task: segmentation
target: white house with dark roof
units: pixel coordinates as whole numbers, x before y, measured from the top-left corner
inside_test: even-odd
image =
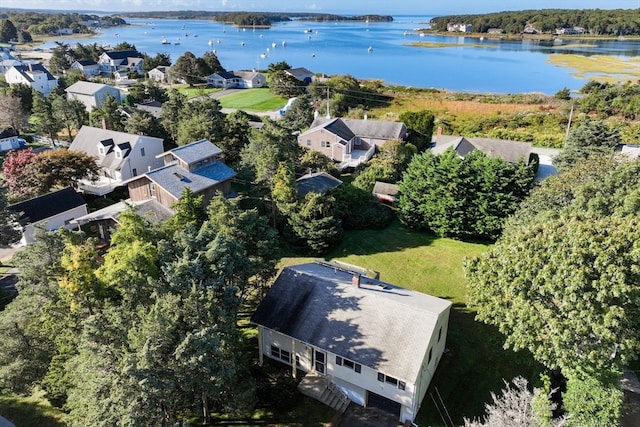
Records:
[[[115,72],[122,72],[126,73],[133,72],[143,75],[144,74],[143,65],[143,58],[141,54],[134,50],[124,50],[122,51],[106,51],[101,54],[98,61],[101,73],[109,76],[113,76]]]
[[[90,59],[82,59],[74,61],[71,65],[71,69],[81,71],[85,76],[90,77],[96,76],[100,74],[100,68],[98,64],[94,60]]]
[[[164,166],[129,180],[128,184],[130,199],[134,202],[151,199],[155,199],[163,206],[170,208],[180,199],[185,188],[189,188],[193,194],[203,196],[206,205],[217,192],[227,195],[231,193],[231,179],[236,176],[236,172],[222,162],[222,150],[205,138],[160,154],[156,157],[164,159]]]
[[[298,388],[306,390],[305,382],[324,378],[326,390],[315,390],[316,396],[327,396],[329,390],[359,405],[378,408],[394,414],[403,422],[415,419],[445,348],[451,302],[362,275],[362,271],[336,263],[318,262],[285,267],[250,320],[258,326],[258,343],[261,364],[265,356],[290,366],[295,376],[299,370],[306,374]],[[335,397],[331,397],[329,402],[336,402]]]
[[[525,164],[529,163],[532,147],[531,142],[525,142],[485,138],[476,138],[445,135],[437,135],[434,139],[431,151],[437,155],[444,153],[448,149],[454,150],[459,157],[463,158],[472,151],[479,150],[491,157],[500,158],[508,162],[513,163],[523,160]]]
[[[25,146],[25,140],[19,137],[13,129],[9,128],[4,130],[0,134],[0,152],[17,149]]]
[[[84,81],[78,81],[65,89],[68,99],[75,99],[80,101],[85,105],[87,110],[90,111],[94,108],[99,108],[106,100],[110,96],[114,98],[120,105],[121,101],[121,93],[119,89],[115,87],[103,84]]]
[[[407,135],[407,129],[405,123],[399,122],[337,118],[322,118],[318,117],[312,123],[310,129],[298,135],[298,144],[307,149],[320,152],[340,164],[339,168],[355,167],[369,160],[375,152],[376,147],[380,147],[390,140],[404,140]]]
[[[168,81],[169,67],[167,66],[157,66],[148,72],[148,78],[153,81],[158,82],[164,82]]]
[[[82,126],[68,149],[81,152],[96,158],[97,163],[101,170],[101,177],[95,181],[81,181],[80,190],[87,193],[102,195],[112,192],[116,187],[126,185],[126,181],[162,165],[162,161],[156,157],[164,151],[162,138],[132,134],[87,126]]]
[[[15,65],[8,69],[5,74],[5,80],[9,85],[24,84],[41,93],[47,97],[51,91],[58,86],[58,81],[42,64],[32,63],[27,63],[20,65]]]
[[[228,88],[258,88],[266,85],[266,78],[262,73],[255,71],[224,71],[222,72],[214,73],[207,77],[206,80],[207,84],[213,87]]]
[[[87,205],[83,198],[71,187],[68,187],[63,189],[8,206],[9,209],[19,214],[21,222],[24,222],[23,231],[22,244],[28,244],[35,241],[34,236],[37,227],[42,227],[48,231],[52,231],[63,227],[71,229],[75,227],[72,220],[87,214]]]

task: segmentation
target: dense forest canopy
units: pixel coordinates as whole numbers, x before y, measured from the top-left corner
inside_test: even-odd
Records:
[[[527,24],[542,33],[554,33],[556,29],[580,27],[584,29],[586,34],[593,35],[610,35],[614,36],[627,35],[640,35],[640,9],[625,10],[621,9],[610,10],[592,9],[577,10],[563,9],[546,9],[540,10],[508,11],[488,14],[466,15],[452,15],[436,17],[429,22],[433,30],[446,32],[448,23],[459,24],[472,24],[474,32],[485,33],[490,29],[498,28],[509,34],[518,34],[523,32]]]
[[[108,26],[125,25],[126,23],[122,18],[79,13],[44,13],[32,11],[6,11],[0,11],[0,20],[9,20],[14,24],[17,29],[29,31],[32,34],[52,34],[61,29],[68,28],[79,33],[87,33],[91,32],[89,23],[99,23],[100,26]]]

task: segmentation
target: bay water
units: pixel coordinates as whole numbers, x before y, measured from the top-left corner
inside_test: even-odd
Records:
[[[68,38],[62,41],[73,46],[77,43],[95,43],[113,46],[125,41],[135,45],[137,49],[153,56],[159,52],[168,53],[173,62],[187,50],[198,56],[213,49],[226,70],[265,69],[269,63],[285,61],[293,67],[304,67],[315,73],[336,74],[348,74],[358,78],[383,80],[385,84],[473,92],[506,93],[521,93],[536,92],[552,94],[565,87],[574,90],[580,89],[587,81],[572,75],[573,69],[556,66],[548,62],[549,55],[557,53],[574,53],[582,55],[607,54],[627,58],[640,56],[640,41],[572,41],[570,49],[563,47],[561,42],[524,40],[504,41],[456,36],[420,35],[417,29],[425,28],[431,16],[394,16],[393,22],[311,22],[297,20],[275,24],[270,28],[242,28],[207,20],[149,19],[124,18],[131,25],[103,29],[92,38]],[[446,43],[445,47],[429,48],[410,46],[412,42]],[[55,47],[54,42],[49,42],[43,48]]]

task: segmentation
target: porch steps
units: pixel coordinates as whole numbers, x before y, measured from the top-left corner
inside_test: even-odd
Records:
[[[319,375],[313,372],[307,374],[298,385],[298,388],[301,393],[314,399],[319,401],[324,404],[341,413],[345,411],[351,402],[349,398],[332,383],[328,377]]]

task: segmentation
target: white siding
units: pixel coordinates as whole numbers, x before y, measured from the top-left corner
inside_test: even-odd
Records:
[[[394,385],[378,381],[378,370],[361,365],[361,372],[357,373],[354,369],[336,364],[336,355],[323,349],[317,349],[326,353],[326,367],[325,374],[355,402],[361,405],[365,405],[368,390],[401,404],[402,406],[401,413],[403,421],[407,419],[413,420],[415,416],[413,408],[419,407],[419,403],[414,402],[415,385],[407,379],[397,378],[405,383],[405,391]],[[297,355],[300,362],[298,369],[307,372],[314,370],[312,354],[314,347],[277,332],[265,328],[259,327],[262,331],[262,353],[266,356],[286,364],[286,362],[271,356],[271,345],[275,346],[290,353],[292,363],[294,363]]]
[[[81,216],[89,214],[88,213],[86,204],[53,216],[39,222],[25,226],[23,232],[23,236],[21,242],[25,244],[33,243],[35,241],[34,236],[36,228],[36,225],[44,225],[45,229],[49,231],[57,230],[59,228],[64,227],[70,229],[76,228],[77,224],[69,224],[70,221]]]

